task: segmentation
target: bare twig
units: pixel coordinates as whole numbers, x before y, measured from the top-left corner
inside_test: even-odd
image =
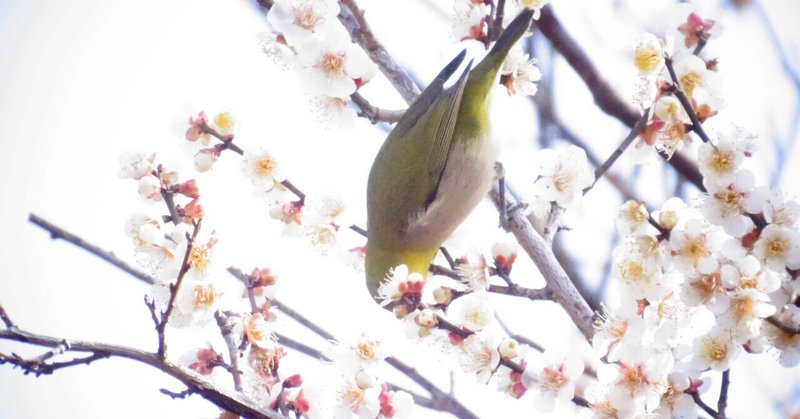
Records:
[[[195,392],[190,389],[186,388],[188,389],[178,392],[173,392],[167,389],[163,388],[162,388],[158,391],[172,398],[173,399],[183,399],[194,393]]]
[[[716,411],[705,403],[700,397],[698,392],[696,390],[689,393],[696,405],[697,405],[713,418],[717,418],[718,415]]]
[[[538,352],[544,352],[544,347],[524,335],[513,333],[507,325],[496,312],[495,314],[495,318],[500,326],[508,336],[514,339],[520,343],[527,345]]]
[[[1,305],[0,308],[0,318],[8,329],[15,327],[15,325],[6,311]]]
[[[598,166],[595,172],[595,179],[593,183],[582,192],[585,194],[594,187],[599,179],[607,172],[633,141],[639,136],[646,126],[650,113],[648,108],[643,113],[636,123],[634,125],[629,133],[618,147],[608,158],[605,162]]]
[[[242,391],[241,372],[239,369],[239,353],[238,348],[233,336],[233,325],[225,314],[224,314],[218,310],[213,314],[229,352],[230,364],[230,371],[233,379],[235,391]]]
[[[355,0],[341,0],[342,7],[339,15],[339,19],[350,33],[351,39],[365,50],[373,62],[377,64],[381,71],[407,103],[411,103],[421,92],[402,66],[398,64],[381,43],[377,40],[365,18],[364,13],[358,6]]]
[[[380,122],[394,123],[399,121],[402,116],[405,112],[405,110],[387,110],[379,108],[373,105],[357,91],[350,96],[353,103],[355,103],[361,110],[359,116],[366,118],[374,124]]]
[[[726,369],[728,370],[723,371],[722,376],[720,392],[717,405],[717,419],[726,419],[726,411],[727,405],[728,393],[730,382],[730,369]]]
[[[113,253],[100,248],[69,232],[47,221],[35,214],[29,213],[29,220],[30,222],[42,228],[50,233],[51,239],[61,239],[71,243],[83,249],[142,281],[152,285],[156,282],[151,276],[134,268],[121,259],[114,255]]]
[[[0,364],[8,363],[22,369],[24,375],[33,374],[36,376],[53,374],[56,370],[83,364],[87,365],[96,360],[108,358],[108,354],[101,352],[97,352],[87,356],[75,358],[69,361],[57,362],[46,362],[47,359],[55,355],[55,351],[50,351],[43,355],[34,359],[25,359],[15,354],[7,355],[0,353]]]

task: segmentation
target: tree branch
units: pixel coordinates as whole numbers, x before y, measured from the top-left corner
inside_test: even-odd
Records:
[[[509,228],[516,238],[518,242],[537,266],[544,278],[555,302],[562,306],[589,343],[594,333],[593,324],[594,314],[554,256],[552,251],[545,241],[536,231],[527,219],[518,211],[512,211],[508,218]],[[495,185],[490,193],[492,200],[499,209],[505,197],[501,197],[497,186]],[[515,202],[511,202],[512,207]]]
[[[128,347],[89,341],[75,340],[70,340],[32,333],[15,327],[0,331],[0,339],[19,342],[37,346],[53,348],[63,344],[67,347],[66,352],[89,352],[94,355],[66,362],[77,365],[89,360],[94,361],[93,356],[98,359],[106,357],[114,357],[125,358],[151,366],[180,381],[193,392],[199,394],[219,407],[248,418],[257,418],[286,419],[282,415],[267,409],[259,409],[250,405],[248,401],[236,394],[230,394],[195,374],[183,369],[179,366],[161,358],[158,353],[152,353]]]
[[[241,372],[239,369],[239,354],[238,347],[233,337],[233,324],[229,320],[225,314],[224,314],[218,310],[213,314],[229,352],[230,364],[230,370],[234,383],[234,387],[237,392],[242,390],[241,376]]]
[[[729,386],[730,384],[730,369],[726,369],[722,374],[722,378],[720,392],[717,405],[717,419],[726,419],[726,412]]]
[[[614,117],[629,127],[633,127],[639,117],[639,113],[620,98],[605,79],[599,73],[594,65],[582,49],[563,27],[553,12],[551,5],[546,5],[542,10],[537,26],[554,47],[566,60],[584,82],[590,91],[598,107],[604,112]],[[694,163],[681,153],[675,153],[668,162],[676,171],[701,190],[705,190],[702,181],[702,176]]]
[[[49,222],[35,214],[29,213],[29,221],[34,224],[49,232],[52,240],[62,239],[98,257],[138,279],[151,285],[156,283],[154,278],[149,275],[138,270],[116,256],[112,252],[104,250],[65,230]]]

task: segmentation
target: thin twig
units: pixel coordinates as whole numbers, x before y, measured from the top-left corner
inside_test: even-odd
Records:
[[[633,127],[640,116],[638,112],[621,99],[608,82],[601,75],[595,66],[577,42],[565,29],[555,15],[551,5],[546,5],[541,11],[541,15],[536,26],[550,41],[553,46],[565,59],[587,86],[596,104],[603,112],[614,117],[629,127]],[[702,182],[702,177],[695,163],[681,153],[676,153],[667,161],[680,174],[702,191],[706,190]]]
[[[722,376],[720,392],[717,405],[717,419],[726,419],[726,412],[728,396],[728,392],[730,383],[730,368],[722,372]]]
[[[213,314],[229,352],[230,364],[230,371],[233,379],[235,391],[242,391],[241,373],[239,366],[239,352],[233,336],[233,325],[229,320],[225,314],[224,314],[218,310]]]
[[[634,125],[629,133],[613,153],[608,158],[605,162],[598,166],[595,172],[595,179],[593,183],[583,191],[584,195],[595,186],[598,181],[611,167],[637,137],[641,134],[645,127],[649,118],[650,112],[650,108],[644,110],[642,115]]]
[[[358,6],[355,0],[341,0],[342,7],[339,15],[339,19],[348,31],[353,41],[362,47],[384,75],[403,98],[409,105],[421,92],[403,67],[399,65],[380,42],[376,38],[365,18],[364,13]]]
[[[689,393],[696,405],[697,405],[713,418],[717,418],[717,413],[714,409],[709,406],[700,398],[699,394],[696,390]]]
[[[387,110],[379,108],[373,105],[359,93],[357,92],[350,95],[353,104],[354,102],[361,110],[358,116],[366,118],[374,124],[380,122],[393,123],[398,122],[406,110]]]
[[[0,318],[8,329],[15,327],[15,325],[6,311],[1,305],[0,308]]]
[[[544,352],[544,347],[527,337],[520,334],[513,333],[507,325],[501,318],[496,312],[494,316],[498,323],[507,335],[520,343],[524,344],[530,347],[538,352]]]
[[[783,332],[791,336],[795,335],[800,334],[800,328],[795,328],[788,326],[783,323],[774,315],[764,318],[769,323],[779,329]]]
[[[691,103],[682,89],[680,83],[673,66],[671,57],[665,57],[664,62],[673,83],[673,94],[677,97],[685,111],[688,115],[691,121],[693,130],[700,138],[704,143],[710,143],[711,141],[709,137],[703,128],[702,123],[697,116],[693,108]]]
[[[77,236],[47,221],[35,214],[29,213],[29,221],[34,224],[49,232],[52,239],[62,239],[98,257],[140,280],[149,284],[155,284],[155,279],[149,275],[133,267],[112,253],[92,244]]]
[[[166,358],[166,352],[165,329],[175,305],[176,298],[184,278],[191,267],[189,261],[193,248],[193,246],[201,227],[202,219],[199,219],[194,225],[194,229],[191,235],[187,237],[187,244],[186,249],[177,278],[175,283],[169,285],[170,296],[165,310],[162,314],[157,328],[158,338],[158,354],[162,359]]]
[[[187,388],[187,389],[180,392],[173,392],[167,389],[163,388],[162,388],[158,391],[172,398],[173,399],[183,399],[194,393],[195,392],[191,389]]]

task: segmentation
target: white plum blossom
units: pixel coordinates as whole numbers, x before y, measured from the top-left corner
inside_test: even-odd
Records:
[[[684,201],[677,197],[672,197],[666,201],[658,211],[654,211],[653,216],[664,229],[671,230],[674,228],[683,220],[691,217],[692,210],[689,209]]]
[[[255,152],[245,151],[241,161],[241,169],[245,176],[249,177],[257,191],[264,192],[272,191],[276,186],[279,181],[277,178],[278,174],[277,170],[278,166],[276,161],[272,155],[265,150],[260,150]]]
[[[721,246],[721,238],[713,228],[705,225],[699,220],[693,219],[686,222],[682,228],[677,228],[673,230],[670,236],[670,245],[673,262],[677,268],[683,271],[687,271],[691,268],[695,268],[705,273],[714,271],[719,264],[715,258],[715,253]]]
[[[639,351],[645,327],[642,317],[637,314],[637,305],[634,301],[613,312],[606,308],[603,313],[599,314],[594,326],[595,333],[592,339],[592,346],[596,357],[606,356],[609,362],[614,362],[622,358],[626,358],[630,351]]]
[[[626,236],[634,234],[645,233],[649,224],[648,225],[649,214],[645,205],[633,200],[629,200],[620,206],[616,220],[616,226],[617,230],[621,235]]]
[[[703,90],[715,93],[719,91],[721,87],[718,75],[714,72],[707,69],[706,63],[700,58],[692,54],[682,54],[674,57],[674,69],[681,89],[691,101],[694,97],[696,91]]]
[[[690,307],[704,305],[713,312],[718,313],[724,311],[728,304],[728,295],[726,290],[722,283],[722,276],[719,269],[709,273],[694,272],[693,274],[688,275],[682,287],[680,296],[682,301]]]
[[[462,367],[467,373],[474,373],[479,381],[483,383],[488,382],[500,361],[500,355],[497,349],[497,345],[493,342],[491,338],[483,338],[477,334],[472,334],[461,342],[461,350],[459,360]]]
[[[729,331],[734,339],[742,341],[758,336],[760,332],[763,319],[775,313],[775,307],[769,303],[769,299],[767,295],[754,288],[745,288],[733,292],[730,296],[728,309],[717,318],[717,325]]]
[[[651,236],[640,236],[636,237],[630,237],[614,250],[612,254],[612,275],[623,283],[625,295],[634,299],[656,299],[665,294],[667,290],[662,281],[662,266],[660,258],[659,245],[657,240]]]
[[[800,268],[800,235],[797,231],[774,224],[769,224],[763,230],[759,238],[754,245],[752,254],[758,258],[769,268],[777,271],[782,270],[787,267],[791,269],[795,269]]]
[[[460,260],[456,267],[456,271],[458,274],[459,280],[466,284],[468,288],[474,291],[479,291],[489,289],[491,273],[490,267],[485,256],[478,253],[468,253],[463,261]]]
[[[637,360],[632,362],[620,362],[616,364],[606,364],[598,371],[598,375],[602,381],[610,384],[608,395],[609,402],[618,410],[636,410],[635,406],[643,406],[647,412],[658,408],[662,394],[668,389],[668,376],[674,365],[674,361],[670,352],[646,353],[650,351],[642,349]]]
[[[634,50],[634,64],[640,74],[645,76],[657,72],[662,68],[664,64],[662,43],[656,36],[650,33],[643,33],[636,42]]]
[[[488,7],[483,1],[477,0],[456,0],[454,3],[454,10],[455,14],[452,32],[453,36],[458,40],[466,40],[468,39],[481,40],[485,37],[486,21],[489,11]]]
[[[701,210],[704,216],[713,224],[721,226],[723,230],[734,237],[738,238],[752,230],[756,226],[747,214],[747,202],[749,194],[755,183],[752,171],[742,170],[737,173],[732,183],[721,188],[715,184],[708,185],[708,193],[701,202]]]
[[[327,127],[337,127],[343,129],[348,129],[353,126],[358,116],[356,112],[352,107],[348,106],[348,101],[340,97],[321,95],[311,99],[311,107],[318,111],[318,120]]]
[[[345,99],[355,92],[361,84],[369,80],[376,71],[375,66],[361,47],[351,42],[346,32],[337,30],[329,33],[325,39],[314,39],[304,44],[299,48],[298,55],[299,60],[305,67],[306,76],[304,80],[310,92]]]
[[[273,327],[271,326],[269,321],[263,313],[257,312],[247,317],[244,322],[244,333],[247,337],[250,343],[262,349],[270,349],[276,346],[277,342],[273,332]]]
[[[364,371],[362,371],[354,376],[347,377],[344,382],[337,386],[337,393],[338,405],[334,417],[338,419],[351,419],[354,413],[360,418],[377,418],[380,411],[380,400],[381,388],[377,384],[375,377]]]
[[[333,0],[276,0],[267,16],[267,20],[272,27],[283,35],[287,43],[293,46],[298,46],[314,38],[315,34],[328,31],[332,25],[338,25],[337,16],[340,10],[339,4]]]
[[[221,291],[208,282],[200,281],[187,278],[182,282],[175,299],[175,309],[170,319],[170,324],[177,327],[183,327],[198,326],[209,322],[213,317],[219,303],[219,299],[221,295]]]
[[[720,140],[716,144],[704,143],[699,145],[698,152],[698,167],[704,178],[704,183],[723,187],[733,183],[739,168],[745,156],[744,151],[739,148],[737,144],[728,137],[720,137]]]
[[[482,330],[490,324],[493,318],[491,306],[488,299],[488,295],[484,292],[473,292],[461,297],[460,308],[459,313],[460,325],[472,331]]]
[[[764,328],[764,332],[770,343],[779,353],[779,362],[783,367],[791,368],[800,364],[800,334],[794,334],[786,332],[771,324],[765,324]],[[776,315],[776,320],[785,326],[796,330],[800,329],[800,307],[789,305]]]
[[[140,178],[139,177],[138,192],[141,198],[146,202],[152,203],[153,202],[158,202],[162,200],[161,187],[161,181],[154,175],[146,175]]]
[[[684,391],[691,386],[691,381],[689,377],[682,373],[678,372],[673,372],[669,377],[667,384],[667,390],[662,394],[659,406],[654,412],[656,418],[671,419],[669,418],[682,419],[694,419],[698,417],[698,409],[692,397]]]
[[[336,366],[338,372],[347,375],[354,375],[361,371],[374,371],[377,367],[388,355],[388,349],[386,344],[383,339],[367,332],[361,334],[355,339],[351,341],[341,342],[334,342],[331,346],[328,356]]]
[[[644,310],[643,316],[646,326],[647,333],[653,335],[647,339],[652,341],[653,348],[666,348],[675,346],[680,343],[687,333],[687,329],[686,325],[691,323],[692,311],[681,301],[676,292],[671,290],[668,294],[657,300],[650,301],[650,303]],[[665,276],[674,277],[681,275],[674,271],[665,273]]]
[[[735,264],[725,264],[720,268],[722,284],[725,288],[733,290],[754,289],[766,294],[772,293],[780,288],[781,283],[780,277],[766,270],[762,272],[762,267],[758,259],[751,255],[746,256],[735,259]]]
[[[119,155],[119,164],[120,168],[117,175],[121,178],[139,179],[152,173],[155,169],[154,161],[155,157],[155,153],[148,154],[139,152],[127,152]]]
[[[538,177],[534,184],[534,193],[537,198],[556,203],[562,208],[567,208],[576,204],[580,200],[583,190],[594,183],[594,174],[589,166],[585,150],[571,144],[570,146],[554,149],[545,149],[539,150],[535,158],[535,172]]]
[[[540,356],[529,357],[521,382],[529,389],[534,390],[534,405],[539,411],[546,412],[553,411],[556,399],[563,403],[567,403],[574,397],[576,381],[583,375],[584,366],[583,362],[577,355],[569,353],[558,353],[547,351]]]
[[[731,362],[738,357],[741,352],[741,343],[734,340],[730,332],[719,328],[715,328],[705,334],[699,336],[694,339],[692,356],[689,362],[689,366],[697,371],[702,371],[710,368],[715,371],[724,371],[728,369]]]
[[[158,245],[164,243],[164,234],[161,230],[162,226],[162,222],[158,219],[154,218],[142,213],[133,213],[126,223],[125,228],[125,232],[133,241],[137,249],[149,245]]]
[[[513,95],[519,93],[529,96],[535,95],[537,91],[537,82],[541,79],[542,75],[540,70],[536,65],[536,59],[531,59],[527,53],[524,53],[521,47],[515,46],[509,53],[506,58],[501,69],[501,82],[507,89],[509,95]]]
[[[788,198],[781,189],[776,188],[764,193],[766,196],[766,203],[763,207],[764,216],[767,222],[783,227],[796,229],[800,223],[800,203],[793,199]],[[756,213],[761,211],[753,211]]]

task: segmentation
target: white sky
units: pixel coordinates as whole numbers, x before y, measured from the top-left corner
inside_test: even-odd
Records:
[[[248,1],[181,0],[132,2],[79,0],[60,2],[0,0],[0,130],[4,164],[0,165],[0,229],[7,240],[0,251],[0,301],[22,328],[43,333],[154,349],[155,336],[142,297],[147,288],[97,259],[62,242],[50,242],[42,231],[25,221],[31,211],[131,261],[134,257],[122,227],[132,211],[160,212],[161,207],[148,207],[137,197],[135,183],[116,178],[117,156],[125,150],[155,151],[169,167],[188,169],[189,158],[179,150],[186,117],[193,112],[231,110],[237,118],[237,143],[246,148],[268,147],[289,177],[309,193],[336,191],[350,204],[356,220],[363,220],[365,175],[384,133],[360,120],[353,131],[343,132],[318,124],[295,76],[277,70],[260,52],[254,34],[265,29],[263,15]],[[354,332],[366,307],[359,276],[334,258],[311,257],[301,242],[283,242],[276,225],[267,219],[263,201],[254,200],[246,180],[239,176],[236,160],[227,155],[211,174],[199,177],[208,215],[205,224],[218,230],[220,267],[268,265],[282,272],[280,296],[339,336]],[[0,366],[0,418],[213,417],[217,409],[197,397],[175,402],[157,392],[158,388],[183,389],[156,371],[128,361],[106,360],[57,372],[55,376],[34,378]],[[796,93],[776,69],[775,59],[756,20],[727,9],[717,15],[727,29],[713,49],[722,59],[729,104],[727,117],[762,134],[787,136],[797,102]],[[451,1],[386,3],[366,0],[362,3],[376,32],[390,50],[422,80],[428,80],[458,48],[449,39],[449,24],[435,10],[450,11]],[[633,70],[625,59],[640,28],[631,15],[657,30],[656,20],[640,2],[636,12],[615,12],[604,2],[584,0],[571,9],[564,0],[556,5],[564,22],[620,92],[630,92]],[[732,373],[731,410],[746,417],[771,415],[771,398],[783,395],[798,372],[779,369],[768,354],[738,363]],[[556,82],[561,117],[605,155],[625,133],[617,123],[599,114],[574,76],[566,70]],[[616,197],[602,187],[568,236],[568,248],[586,259],[588,276],[597,277],[607,253],[587,250],[605,247]],[[531,117],[527,101],[501,95],[496,100],[503,159],[513,180],[524,190],[533,134],[529,128],[513,129],[515,120]],[[575,335],[564,315],[551,307],[508,304],[513,309],[504,315],[513,328],[548,346],[569,342]],[[800,16],[796,2],[767,2],[797,69],[800,37],[789,18]],[[463,244],[494,232],[491,207],[484,205],[454,243]],[[398,108],[403,104],[379,77],[363,93],[381,107]],[[789,150],[786,179],[797,179],[799,152]],[[479,414],[490,415],[493,407],[466,396],[468,407]],[[537,277],[522,263],[519,282],[536,283]],[[468,396],[481,389],[462,379],[458,389]],[[644,171],[640,184],[661,175],[658,166]],[[436,369],[430,377],[447,388],[447,373]],[[288,369],[306,367],[301,354],[286,363]],[[0,341],[0,350],[35,354]],[[656,193],[647,196],[657,205],[663,197]],[[768,149],[763,157],[768,164],[774,159]],[[287,327],[300,339],[308,335]],[[547,317],[548,330],[538,324]],[[798,186],[785,183],[797,195]],[[306,339],[321,348],[320,340]]]

